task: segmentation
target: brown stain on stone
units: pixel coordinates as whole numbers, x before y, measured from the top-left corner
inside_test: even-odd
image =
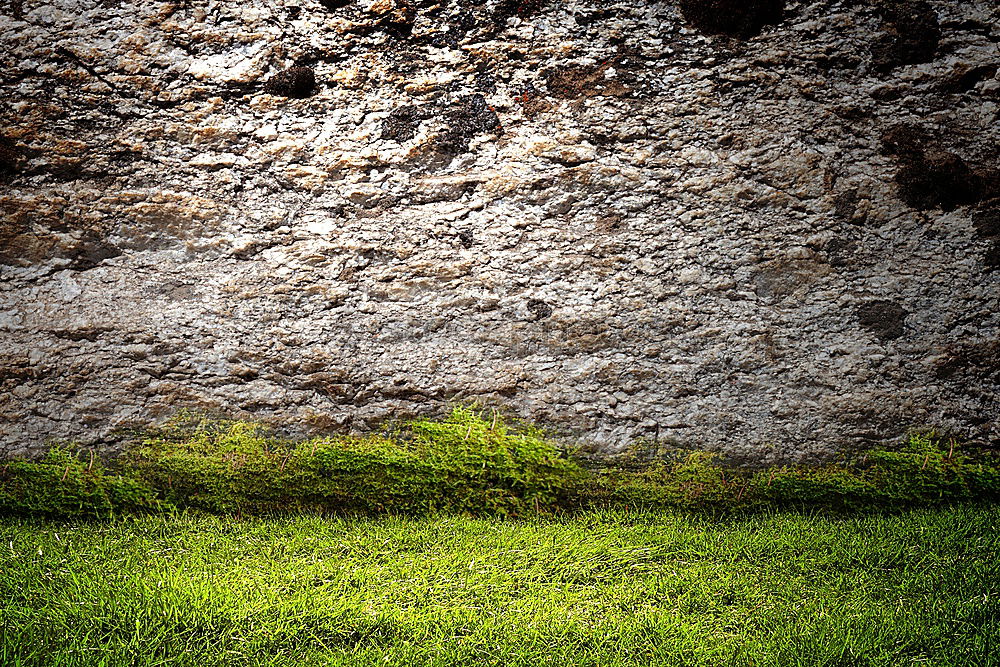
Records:
[[[620,82],[606,76],[613,65],[610,61],[597,66],[585,65],[569,65],[550,70],[546,75],[546,87],[553,96],[566,99],[575,99],[604,96],[613,97],[621,97],[626,95],[631,91]]]
[[[758,297],[768,300],[780,300],[790,298],[802,300],[816,283],[832,272],[830,265],[822,261],[817,253],[810,252],[811,257],[784,257],[768,261],[759,266],[754,279],[754,291]]]

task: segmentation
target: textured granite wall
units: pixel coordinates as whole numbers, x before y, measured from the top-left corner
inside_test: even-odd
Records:
[[[0,67],[0,456],[28,454],[50,438],[115,442],[115,430],[153,423],[184,407],[280,423],[296,432],[367,428],[386,418],[440,412],[452,400],[483,400],[611,451],[636,438],[671,438],[762,461],[797,459],[897,438],[911,426],[935,426],[962,437],[997,444],[1000,337],[1000,116],[1000,9],[994,0],[911,2],[682,0],[678,2],[505,0],[498,2],[372,0],[93,2],[23,0],[2,4]]]

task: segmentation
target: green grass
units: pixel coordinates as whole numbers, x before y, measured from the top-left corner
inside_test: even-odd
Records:
[[[965,505],[880,515],[825,516],[789,512],[714,519],[704,513],[600,511],[538,520],[455,517],[324,518],[306,515],[237,520],[204,514],[129,515],[103,522],[58,522],[12,517],[0,519],[0,665],[198,665],[406,665],[638,665],[821,665],[844,667],[871,665],[1000,665],[1000,507]]]

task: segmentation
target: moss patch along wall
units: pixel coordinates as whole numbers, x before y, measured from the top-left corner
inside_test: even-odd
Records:
[[[0,329],[0,456],[38,452],[49,438],[114,443],[118,430],[156,423],[184,408],[278,423],[306,432],[366,429],[385,419],[444,412],[452,400],[503,404],[516,415],[556,427],[565,437],[613,451],[638,438],[673,439],[763,462],[812,458],[839,449],[887,443],[914,426],[934,426],[962,439],[997,444],[1000,334],[1000,79],[1000,9],[993,0],[937,1],[696,2],[385,0],[101,3],[23,0],[0,7]]]

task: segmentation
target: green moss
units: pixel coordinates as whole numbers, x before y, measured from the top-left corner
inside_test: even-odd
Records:
[[[0,467],[0,513],[57,517],[105,517],[115,513],[160,510],[167,508],[153,488],[128,470],[121,474],[106,469],[99,460],[91,457],[84,462],[80,454],[64,447],[52,447],[40,462],[12,461]]]
[[[957,443],[940,439],[931,434],[914,433],[899,450],[873,450],[848,460],[819,466],[786,466],[753,472],[723,467],[713,454],[694,452],[656,463],[641,471],[604,471],[597,483],[605,488],[600,495],[604,502],[654,506],[696,507],[720,509],[807,506],[836,510],[872,508],[893,508],[968,500],[1000,501],[1000,460],[983,456],[976,460],[959,449]]]
[[[418,513],[440,511],[480,512],[515,515],[560,504],[578,477],[579,468],[532,429],[512,430],[499,418],[488,420],[468,408],[457,408],[443,421],[418,420],[409,422],[384,435],[314,439],[294,444],[270,438],[258,426],[241,422],[203,425],[183,437],[160,437],[148,440],[128,456],[129,466],[145,481],[160,489],[170,502],[216,511],[254,512],[293,509],[366,513],[385,512]]]
[[[0,514],[102,517],[115,513],[187,508],[239,515],[288,512],[425,514],[439,512],[515,516],[598,507],[675,507],[716,511],[747,510],[780,507],[810,507],[832,510],[895,508],[969,500],[1000,500],[1000,462],[995,458],[973,458],[951,443],[927,434],[913,434],[902,449],[871,451],[856,458],[822,466],[789,466],[756,471],[727,467],[713,453],[701,452],[674,453],[646,466],[610,465],[587,471],[534,427],[509,425],[495,413],[487,415],[460,406],[445,419],[409,421],[380,434],[312,439],[298,442],[277,438],[259,425],[245,422],[180,420],[154,433],[107,468],[93,457],[56,446],[41,461],[13,461],[0,469]]]

